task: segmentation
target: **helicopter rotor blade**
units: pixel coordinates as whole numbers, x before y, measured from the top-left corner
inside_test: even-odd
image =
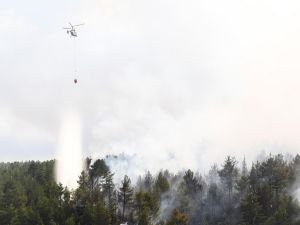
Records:
[[[85,24],[83,22],[82,24],[77,24],[72,26],[81,26]]]

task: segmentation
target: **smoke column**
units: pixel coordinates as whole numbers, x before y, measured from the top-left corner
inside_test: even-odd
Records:
[[[73,111],[69,111],[63,115],[62,120],[59,136],[59,141],[57,158],[56,173],[56,180],[66,186],[70,189],[73,189],[77,187],[77,181],[80,174],[82,170],[82,141],[81,126],[81,122],[79,114]]]

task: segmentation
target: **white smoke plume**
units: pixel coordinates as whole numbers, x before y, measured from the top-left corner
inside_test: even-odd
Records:
[[[62,122],[59,137],[59,145],[57,155],[57,161],[56,170],[57,182],[59,182],[71,189],[77,188],[77,181],[80,174],[83,168],[82,161],[83,163],[82,156],[82,133],[81,122],[79,114],[74,111],[69,111],[64,114],[62,118]]]
[[[192,0],[185,2],[178,0],[171,1],[123,0],[75,0],[72,5],[56,0],[38,5],[34,0],[28,0],[21,8],[11,3],[0,7],[0,59],[1,63],[0,108],[6,112],[2,119],[6,127],[0,128],[1,156],[10,160],[23,159],[21,153],[25,148],[37,153],[48,143],[48,150],[42,153],[44,158],[55,158],[52,146],[58,131],[57,121],[66,104],[76,100],[76,107],[82,116],[84,155],[95,158],[124,153],[134,158],[123,172],[130,173],[147,170],[156,171],[163,167],[173,171],[184,168],[207,170],[214,162],[221,163],[226,155],[234,155],[239,162],[245,156],[249,164],[263,148],[267,153],[290,152],[294,154],[299,152],[300,144],[298,135],[300,131],[299,83],[300,37],[299,20],[300,1],[258,0],[247,1],[241,0]],[[78,92],[76,96],[69,93],[73,91],[72,42],[61,28],[70,21],[86,23],[78,31]],[[5,150],[18,140],[18,135],[23,136],[18,146],[14,146],[15,152]],[[31,137],[23,137],[24,131]],[[36,140],[42,142],[35,147]]]

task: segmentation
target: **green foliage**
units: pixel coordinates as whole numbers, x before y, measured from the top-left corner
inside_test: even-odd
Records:
[[[261,222],[265,219],[262,206],[258,200],[256,195],[252,193],[249,193],[246,197],[242,199],[241,204],[242,218],[242,222],[243,220],[244,224],[251,224],[256,225],[261,224]]]
[[[130,213],[129,210],[131,208],[133,200],[133,189],[131,186],[131,181],[130,179],[126,174],[121,182],[121,186],[119,189],[118,196],[119,194],[119,203],[120,201],[122,211],[121,216],[121,221],[126,221],[127,219],[125,216]]]
[[[21,225],[115,225],[126,222],[130,225],[221,225],[300,225],[300,211],[299,202],[290,195],[300,188],[297,181],[300,171],[300,155],[289,161],[285,160],[281,154],[274,156],[270,155],[267,159],[253,164],[248,172],[245,159],[239,171],[235,158],[228,156],[220,169],[215,164],[207,176],[203,176],[190,170],[173,175],[166,171],[161,171],[153,176],[149,171],[140,179],[137,185],[133,186],[129,177],[125,176],[118,186],[113,181],[114,175],[102,159],[93,160],[87,159],[85,168],[78,179],[78,187],[71,191],[61,185],[56,183],[54,177],[54,161],[41,162],[37,161],[6,163],[0,163],[0,224]]]
[[[237,179],[238,174],[238,170],[236,166],[237,163],[234,157],[227,156],[225,160],[225,162],[222,169],[218,171],[219,177],[220,175],[221,180],[224,184],[227,189],[228,193],[228,198],[230,202],[231,200],[233,188]]]
[[[195,177],[194,172],[193,173],[190,169],[186,171],[184,177],[183,176],[183,181],[181,185],[182,185],[183,191],[185,195],[189,195],[190,197],[194,197],[197,192],[202,190],[202,186],[198,179]]]
[[[152,193],[146,192],[137,192],[135,196],[135,203],[136,219],[138,224],[141,225],[150,225],[151,223],[151,218],[152,218],[157,215],[158,209],[159,209],[158,202],[154,195]]]
[[[168,190],[169,192],[170,187],[169,183],[166,177],[162,172],[161,170],[158,175],[156,181],[155,179],[154,189],[157,194],[160,195],[167,192]]]

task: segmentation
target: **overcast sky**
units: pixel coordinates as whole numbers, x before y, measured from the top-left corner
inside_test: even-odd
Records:
[[[263,149],[268,153],[286,152],[297,153],[300,147],[300,13],[300,3],[296,1],[262,0],[184,0],[91,0],[57,1],[14,0],[1,2],[0,7],[0,161],[37,159],[42,160],[55,158],[58,147],[58,138],[64,113],[71,110],[80,115],[84,156],[101,156],[124,153],[134,159],[133,165],[141,169],[154,169],[165,167],[172,169],[187,168],[207,169],[214,162],[221,162],[228,153],[241,160],[245,155],[251,162]],[[69,23],[85,23],[78,31],[76,43],[61,28]],[[73,83],[75,66],[77,70],[78,86]],[[73,59],[75,45],[77,58]]]

